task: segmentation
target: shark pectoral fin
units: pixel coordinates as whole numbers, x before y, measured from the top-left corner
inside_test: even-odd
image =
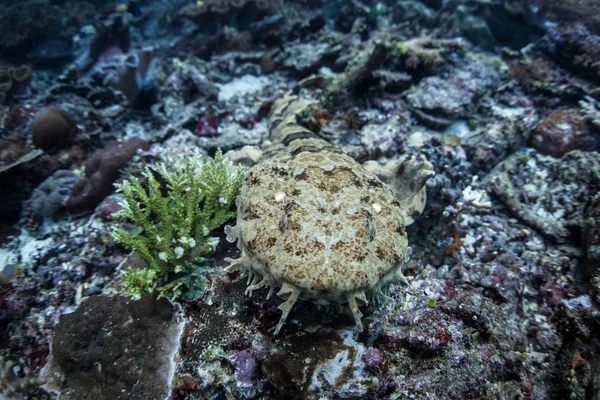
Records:
[[[361,302],[361,304],[367,304],[368,302],[365,295],[364,291],[355,292],[351,293],[346,296],[348,301],[349,306],[354,318],[356,325],[361,332],[363,328],[361,320],[362,314],[358,307],[358,302]]]
[[[282,314],[273,334],[277,335],[285,322],[290,312],[301,293],[301,290],[294,286],[287,283],[284,283],[277,295],[281,297],[289,296],[285,302],[281,304],[278,308],[282,310]]]

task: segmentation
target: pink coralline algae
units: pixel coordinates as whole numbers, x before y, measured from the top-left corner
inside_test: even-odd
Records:
[[[380,350],[379,350],[375,348],[370,348],[365,351],[362,356],[362,361],[365,362],[366,366],[369,367],[375,367],[380,365],[383,361],[383,356]]]
[[[212,106],[208,106],[205,114],[201,118],[198,122],[194,131],[194,134],[198,136],[217,136],[219,133],[219,120]]]

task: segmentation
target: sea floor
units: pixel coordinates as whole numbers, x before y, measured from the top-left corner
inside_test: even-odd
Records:
[[[587,1],[543,2],[534,10],[521,1],[285,1],[156,1],[124,3],[30,0],[5,7],[0,26],[0,173],[0,397],[10,399],[449,399],[594,399],[600,395],[600,268],[599,244],[600,124],[599,9]],[[116,242],[110,231],[127,223],[114,215],[122,206],[122,193],[115,193],[113,184],[164,162],[169,168],[196,154],[213,157],[219,147],[236,165],[254,166],[268,138],[267,120],[272,102],[293,90],[319,104],[301,123],[358,161],[389,162],[410,155],[424,155],[436,172],[426,183],[427,201],[423,214],[407,230],[412,256],[403,270],[408,282],[392,283],[387,301],[362,307],[364,329],[359,331],[347,306],[297,302],[278,336],[273,334],[283,300],[263,289],[247,296],[244,271],[224,269],[240,250],[226,241],[223,227],[211,232],[217,250],[205,261],[201,289],[195,299],[132,299],[121,287],[126,268],[144,263]],[[8,35],[8,17],[15,29]]]

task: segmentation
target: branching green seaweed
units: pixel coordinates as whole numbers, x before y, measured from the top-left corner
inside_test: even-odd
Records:
[[[213,158],[204,163],[201,156],[189,157],[183,166],[175,167],[168,171],[164,164],[159,164],[154,173],[148,166],[143,173],[147,183],[143,184],[139,179],[132,177],[115,186],[124,196],[123,208],[116,214],[139,226],[138,232],[133,232],[121,227],[114,228],[112,234],[116,241],[139,254],[146,266],[141,269],[128,268],[122,288],[134,297],[140,297],[146,292],[157,293],[159,298],[165,296],[175,298],[179,296],[194,297],[203,280],[202,275],[204,257],[214,252],[217,244],[208,234],[235,216],[235,201],[243,181],[243,171],[240,167],[235,172],[232,165],[219,150]]]

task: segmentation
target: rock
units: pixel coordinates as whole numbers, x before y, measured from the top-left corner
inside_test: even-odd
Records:
[[[399,24],[408,22],[414,26],[415,31],[420,31],[424,29],[431,28],[433,23],[435,22],[435,17],[434,12],[420,1],[410,0],[412,1],[399,1],[394,4],[390,11],[392,19],[394,22]]]
[[[590,280],[594,277],[600,278],[600,222],[600,194],[596,193],[592,198],[586,212],[583,227],[583,246],[585,250],[586,258],[582,268],[579,270],[577,275],[583,288],[589,288],[590,284]]]
[[[558,26],[548,31],[539,44],[542,49],[559,64],[581,77],[600,82],[600,67],[597,62],[597,55],[600,50],[600,36],[591,34],[583,25],[577,24],[565,26]]]
[[[63,205],[79,178],[73,171],[67,170],[58,170],[43,182],[38,187],[33,193],[31,197],[31,206],[34,212],[40,216],[48,218],[53,217],[56,213]]]
[[[469,41],[474,45],[484,50],[492,51],[496,44],[496,40],[484,16],[478,14],[476,7],[471,7],[459,1],[453,1],[443,7],[438,20],[439,28],[445,37],[462,37]]]
[[[225,20],[228,18],[234,18],[239,21],[246,21],[258,20],[267,13],[273,2],[266,0],[238,0],[234,1],[222,0],[205,0],[207,1],[198,2],[184,7],[180,10],[179,15],[184,18],[190,20],[203,27],[209,26],[211,27],[220,20]]]
[[[286,390],[301,391],[306,394],[316,395],[326,389],[335,388],[336,393],[342,396],[351,394],[358,395],[368,393],[369,378],[362,378],[361,374],[366,365],[362,358],[366,350],[362,344],[356,342],[349,331],[336,332],[328,329],[324,329],[309,335],[304,335],[291,338],[288,346],[275,348],[268,354],[263,364],[263,370],[272,383],[280,390]]]
[[[262,150],[257,146],[245,146],[240,149],[236,150],[231,150],[226,153],[225,152],[225,156],[232,160],[234,165],[243,165],[249,167],[254,166],[262,156]]]
[[[561,157],[568,152],[574,150],[578,149],[586,151],[593,151],[598,149],[600,142],[600,138],[594,134],[592,125],[585,120],[578,109],[567,109],[552,112],[542,121],[537,125],[530,139],[530,144],[539,151],[544,154],[548,154],[557,157]]]
[[[268,79],[251,75],[245,75],[235,79],[225,84],[218,84],[219,89],[219,93],[218,97],[220,101],[229,101],[236,96],[243,96],[255,94],[261,91],[268,83]]]
[[[412,83],[412,76],[407,73],[403,72],[398,72],[382,70],[377,70],[373,72],[374,79],[375,78],[378,80],[380,85],[386,90],[392,92],[402,92],[410,87]]]
[[[581,237],[585,208],[590,199],[596,192],[596,188],[600,182],[595,172],[600,166],[600,155],[595,152],[584,152],[577,150],[568,153],[560,159],[542,155],[531,149],[521,154],[513,154],[494,168],[485,179],[489,186],[489,190],[505,204],[509,212],[550,240],[560,243],[570,240],[576,241]]]
[[[446,117],[451,119],[464,118],[472,115],[477,99],[497,84],[499,76],[483,62],[476,61],[468,64],[462,69],[445,78],[438,76],[427,77],[407,91],[406,98],[411,107],[441,117]],[[494,62],[490,58],[489,62]]]
[[[0,50],[4,55],[21,56],[33,47],[40,40],[56,36],[62,29],[62,14],[60,8],[42,0],[31,0],[15,3],[4,4],[0,16],[0,36],[2,39],[0,42]]]
[[[65,40],[55,39],[48,39],[41,42],[33,51],[28,54],[29,59],[36,65],[51,66],[65,62],[69,60],[73,57],[73,52],[71,43]]]
[[[331,61],[335,59],[340,49],[331,46],[325,43],[300,43],[285,47],[285,53],[283,61],[283,65],[286,67],[294,70],[302,76],[307,76],[318,71],[318,69],[325,65],[328,58]]]
[[[366,124],[361,130],[360,139],[361,143],[369,154],[373,157],[386,156],[392,156],[398,153],[402,147],[402,140],[407,130],[407,126],[405,122],[410,120],[410,116],[406,115],[398,115],[394,117],[382,124]]]
[[[464,141],[463,145],[472,164],[471,168],[474,174],[480,174],[491,169],[499,162],[524,145],[531,133],[533,127],[539,119],[533,108],[515,107],[492,107],[493,117],[478,124],[476,130],[477,134],[469,135]]]
[[[165,299],[159,301],[148,295],[137,301],[121,296],[112,297],[101,295],[84,299],[74,312],[61,315],[53,333],[51,360],[42,373],[49,379],[48,387],[74,398],[105,399],[152,399],[166,398],[170,392],[170,385],[174,369],[173,358],[179,346],[182,324],[177,321],[177,312],[174,306]]]
[[[199,137],[197,143],[204,148],[220,148],[225,151],[237,148],[246,145],[258,145],[264,142],[267,135],[267,131],[264,122],[254,124],[256,125],[251,129],[244,129],[237,124],[228,124],[223,126],[219,136],[211,137]]]

